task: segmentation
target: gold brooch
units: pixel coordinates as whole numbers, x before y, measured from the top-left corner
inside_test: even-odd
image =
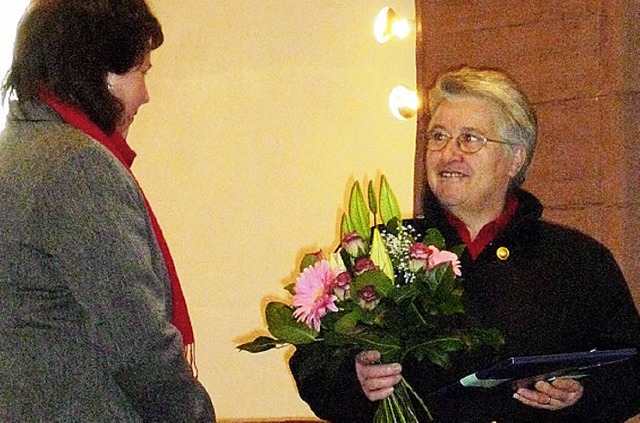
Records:
[[[507,247],[499,247],[496,251],[496,255],[498,258],[499,259],[503,261],[508,259],[510,253]]]

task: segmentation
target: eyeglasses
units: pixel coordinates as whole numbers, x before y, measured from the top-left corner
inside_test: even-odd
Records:
[[[459,149],[465,153],[473,154],[479,151],[487,142],[491,142],[509,145],[516,145],[516,143],[510,141],[496,140],[487,138],[481,135],[470,132],[461,132],[455,140]],[[443,149],[453,137],[453,136],[442,130],[435,129],[430,131],[426,135],[426,148],[431,151],[439,151]]]

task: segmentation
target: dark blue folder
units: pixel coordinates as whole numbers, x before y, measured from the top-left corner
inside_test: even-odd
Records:
[[[623,361],[635,356],[638,351],[634,348],[628,349],[602,350],[533,356],[511,357],[492,366],[469,375],[450,385],[441,388],[437,392],[442,395],[449,395],[465,388],[491,388],[509,381],[515,381],[528,380],[532,383],[538,380],[552,380],[556,378],[580,378],[588,375],[590,370]]]

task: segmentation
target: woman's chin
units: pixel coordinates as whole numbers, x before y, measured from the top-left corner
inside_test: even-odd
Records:
[[[129,126],[125,126],[127,127],[121,127],[117,128],[118,133],[125,139],[126,139],[128,134],[129,128]]]

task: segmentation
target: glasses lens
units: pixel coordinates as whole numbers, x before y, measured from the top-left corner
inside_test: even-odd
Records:
[[[426,145],[427,149],[433,151],[437,151],[443,149],[447,143],[451,138],[451,136],[445,132],[438,130],[432,130],[427,133],[426,140]]]
[[[486,138],[482,136],[476,134],[463,132],[457,137],[457,142],[463,152],[468,153],[474,153],[479,151],[483,147],[486,142]]]

